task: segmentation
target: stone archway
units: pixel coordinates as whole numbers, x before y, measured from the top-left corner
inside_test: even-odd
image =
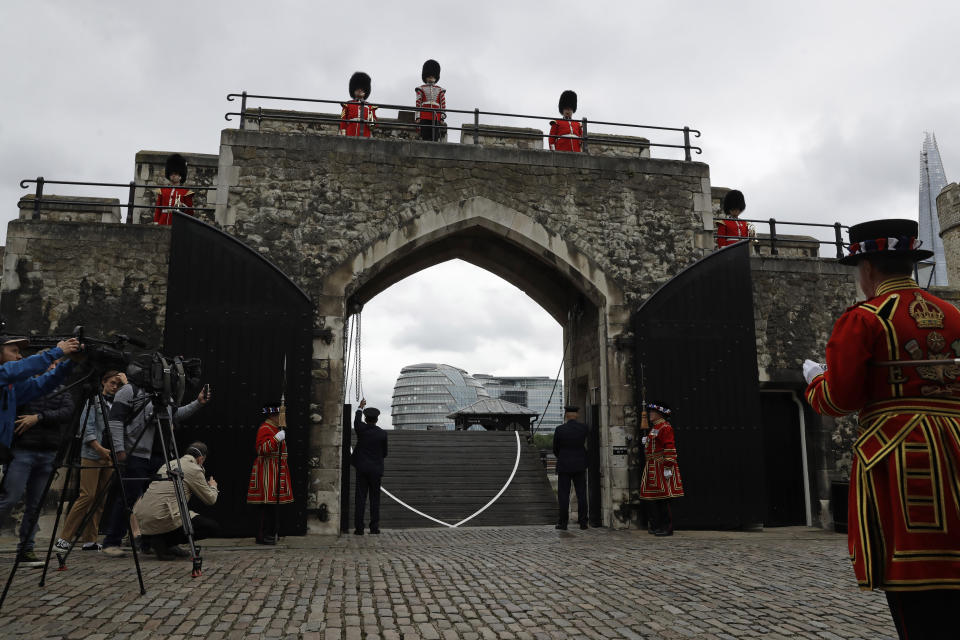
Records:
[[[622,415],[624,407],[633,405],[632,389],[627,379],[626,355],[618,352],[614,340],[626,326],[628,316],[621,287],[572,242],[553,233],[527,215],[485,197],[474,197],[422,214],[375,240],[322,278],[318,298],[319,323],[332,332],[333,340],[328,344],[316,341],[313,358],[327,363],[329,375],[324,384],[315,386],[314,401],[322,409],[323,423],[314,425],[311,441],[322,450],[322,468],[315,468],[311,485],[329,485],[332,470],[326,465],[339,460],[344,382],[344,326],[351,303],[365,303],[396,282],[423,269],[457,257],[485,269],[523,290],[563,326],[567,353],[565,359],[565,393],[574,403],[599,406],[602,483],[602,520],[606,526],[627,526],[614,516],[615,497],[625,496],[629,486],[625,461],[621,467],[612,463],[609,448],[625,444],[626,428],[612,424],[611,417]],[[340,505],[332,495],[327,505]],[[338,480],[341,469],[335,466]]]

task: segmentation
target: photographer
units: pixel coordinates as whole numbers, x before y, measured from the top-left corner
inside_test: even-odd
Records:
[[[132,505],[140,498],[149,483],[148,479],[165,460],[160,438],[156,433],[156,422],[154,414],[153,396],[135,385],[126,384],[116,395],[110,411],[108,427],[112,444],[120,463],[126,465],[120,470],[127,501]],[[120,545],[128,527],[122,493],[117,496],[108,510],[108,529],[104,540],[102,553],[113,558],[125,555]],[[211,399],[209,388],[205,387],[193,402],[176,409],[174,416],[175,423],[189,418]]]
[[[148,542],[160,560],[172,560],[177,557],[189,557],[189,552],[177,546],[187,541],[173,482],[168,480],[167,468],[165,464],[156,471],[160,478],[152,483],[134,508],[134,512],[143,534],[144,541]],[[193,496],[197,496],[204,504],[211,505],[216,502],[219,494],[216,481],[212,476],[207,481],[203,465],[208,455],[208,447],[203,442],[194,442],[187,448],[184,457],[170,463],[172,469],[182,471],[184,492],[187,502]],[[210,537],[216,537],[219,533],[219,525],[212,519],[190,512],[194,540],[198,540]]]
[[[53,471],[57,452],[60,444],[62,419],[70,413],[71,407],[66,407],[64,416],[60,406],[70,398],[65,394],[54,398],[39,411],[25,414],[14,420],[18,404],[25,404],[53,391],[73,370],[73,361],[55,365],[66,354],[75,354],[81,347],[76,339],[61,341],[57,346],[43,353],[24,359],[19,349],[28,344],[27,340],[2,336],[0,340],[0,383],[2,387],[0,402],[0,454],[4,457],[4,475],[0,496],[0,523],[4,520],[22,497],[26,505],[19,532],[18,556],[21,563],[31,567],[42,564],[33,552],[40,498]],[[12,450],[7,447],[12,443]]]

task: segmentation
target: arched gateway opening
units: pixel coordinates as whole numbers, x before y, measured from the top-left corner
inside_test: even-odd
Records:
[[[564,393],[569,402],[583,406],[582,416],[593,427],[595,459],[593,481],[594,501],[591,511],[595,523],[611,524],[611,468],[607,449],[610,421],[608,388],[629,390],[623,363],[619,362],[610,338],[612,326],[621,322],[622,292],[589,257],[577,249],[573,242],[554,235],[532,218],[488,198],[474,197],[416,217],[368,246],[330,272],[322,281],[320,319],[335,337],[329,344],[315,344],[314,358],[329,359],[329,381],[315,388],[321,397],[325,415],[341,413],[339,482],[341,514],[347,505],[349,415],[344,415],[342,400],[345,396],[345,343],[348,316],[390,286],[426,268],[458,258],[489,271],[525,292],[563,327],[565,386]],[[632,400],[621,398],[617,401],[624,404]],[[316,432],[317,438],[330,438]],[[626,459],[622,471],[626,476]]]

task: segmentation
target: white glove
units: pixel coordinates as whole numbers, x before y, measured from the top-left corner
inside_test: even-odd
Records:
[[[285,438],[285,430],[280,430],[274,437],[277,442],[282,442]]]
[[[808,359],[803,362],[802,369],[804,378],[809,385],[815,377],[825,372],[827,366]]]
[[[657,429],[651,429],[649,433],[650,438],[651,437],[654,437],[658,435],[659,430]]]
[[[646,445],[648,441],[648,437],[647,436],[643,436],[641,440],[642,445]]]
[[[669,468],[665,468],[663,473],[665,478],[670,479],[673,475],[673,470]]]

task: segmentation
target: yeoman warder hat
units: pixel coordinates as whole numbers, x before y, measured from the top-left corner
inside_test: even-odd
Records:
[[[879,256],[891,256],[908,258],[915,262],[933,256],[933,251],[918,248],[923,244],[918,238],[918,222],[907,219],[885,219],[860,223],[849,228],[849,254],[837,261],[842,264],[854,265],[864,258]]]

